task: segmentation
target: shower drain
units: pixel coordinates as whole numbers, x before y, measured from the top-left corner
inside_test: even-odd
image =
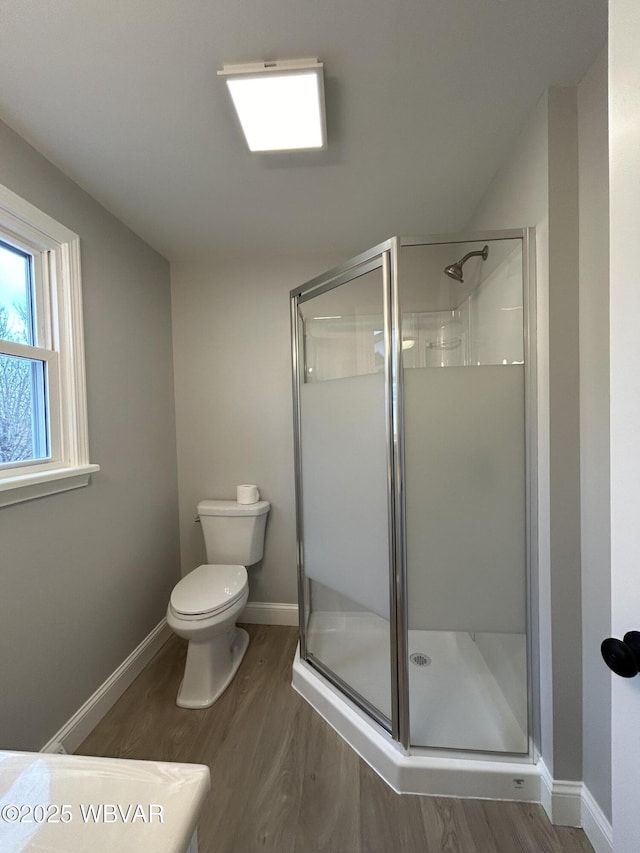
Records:
[[[416,665],[422,667],[427,666],[431,664],[431,658],[426,655],[422,653],[414,653],[410,655],[410,661]]]

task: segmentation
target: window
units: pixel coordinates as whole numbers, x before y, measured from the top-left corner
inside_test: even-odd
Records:
[[[98,466],[89,464],[80,278],[79,237],[5,188],[0,186],[0,506],[88,485],[90,473],[100,470]]]

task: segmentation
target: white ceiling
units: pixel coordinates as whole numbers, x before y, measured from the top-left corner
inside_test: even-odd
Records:
[[[395,233],[434,233],[462,228],[532,107],[549,84],[576,85],[605,41],[607,0],[199,0],[0,0],[0,117],[142,237],[171,260],[222,251],[357,252]],[[238,130],[223,82],[215,74],[224,63],[316,56],[324,63],[329,144],[325,152],[259,155],[249,154]]]

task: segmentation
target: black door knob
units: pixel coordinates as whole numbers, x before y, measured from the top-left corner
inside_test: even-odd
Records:
[[[605,639],[601,645],[601,654],[608,667],[616,674],[622,677],[629,678],[636,676],[640,671],[640,631],[630,631],[625,634],[623,640],[612,638]]]

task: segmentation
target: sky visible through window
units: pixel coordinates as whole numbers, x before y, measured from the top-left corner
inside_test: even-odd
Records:
[[[28,257],[17,251],[0,243],[0,314],[5,314],[1,336],[8,340],[23,343],[34,343],[30,340],[29,303],[30,274]]]
[[[44,418],[44,362],[8,354],[0,354],[0,463],[13,463],[46,456],[46,430]],[[31,289],[31,257],[0,242],[0,339],[19,344],[32,344]],[[36,405],[36,398],[42,401],[40,405]]]

